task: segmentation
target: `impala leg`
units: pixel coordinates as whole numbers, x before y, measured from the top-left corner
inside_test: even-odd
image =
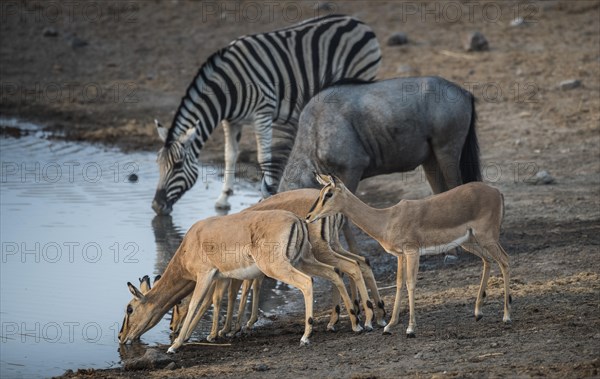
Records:
[[[221,337],[226,336],[231,330],[231,326],[233,315],[233,310],[236,302],[237,294],[242,283],[241,280],[234,279],[230,279],[229,282],[228,296],[226,317],[224,325],[222,329],[218,331],[218,336]]]
[[[501,270],[503,276],[504,286],[504,311],[503,322],[507,323],[511,322],[510,310],[512,301],[512,297],[510,293],[509,283],[510,281],[509,258],[508,255],[501,245],[496,241],[497,260]]]
[[[196,285],[191,299],[189,309],[179,335],[167,351],[167,353],[175,353],[179,347],[183,346],[184,339],[188,334],[194,315],[198,310],[200,303],[206,296],[216,272],[217,270],[213,269],[208,272],[199,274],[196,281]]]
[[[418,250],[414,252],[410,252],[406,254],[406,283],[408,292],[409,306],[409,322],[408,327],[406,333],[408,338],[415,338],[415,329],[416,325],[414,305],[414,295],[415,291],[418,272],[419,264],[419,258]]]
[[[403,273],[404,275],[404,266],[403,262],[404,256],[401,254],[397,256],[397,266],[396,291],[392,313],[391,319],[384,329],[384,334],[391,334],[391,330],[394,326],[398,324],[399,320],[399,316],[401,304],[401,295],[402,289],[404,282]]]
[[[339,236],[336,235],[334,239],[330,243],[331,247],[334,251],[337,254],[352,260],[356,262],[360,268],[363,280],[365,284],[370,291],[371,295],[375,302],[376,308],[376,321],[378,325],[383,326],[387,325],[384,318],[386,314],[383,300],[381,299],[377,285],[369,262],[363,257],[348,251],[343,248],[339,242]]]
[[[213,295],[212,299],[213,305],[213,314],[212,325],[210,334],[206,338],[208,342],[214,342],[217,336],[221,306],[222,304],[222,300],[229,285],[230,280],[218,280]]]
[[[215,204],[216,209],[230,210],[230,204],[227,199],[233,194],[233,185],[235,178],[235,167],[239,152],[239,141],[241,137],[241,125],[236,124],[232,125],[224,119],[222,122],[224,132],[225,146],[225,163],[224,182],[221,194]]]
[[[189,329],[185,337],[184,341],[188,341],[191,337],[191,335],[195,329],[197,325],[213,302],[213,296],[216,285],[216,281],[213,281],[206,295],[203,299],[199,309],[194,315]],[[179,335],[181,335],[181,331],[182,325],[186,318],[179,320]],[[186,311],[186,315],[189,314],[190,310],[189,303]]]
[[[353,331],[356,332],[360,332],[364,329],[359,324],[353,304],[342,281],[340,276],[333,267],[322,263],[314,259],[306,259],[306,258],[301,261],[300,267],[303,271],[312,276],[318,276],[326,279],[332,282],[336,287],[340,294],[349,313]]]
[[[332,289],[332,309],[329,322],[327,326],[327,331],[336,331],[335,325],[339,322],[340,308],[341,296],[339,292],[335,286]]]
[[[366,330],[368,331],[372,330],[372,321],[374,317],[374,308],[372,300],[369,297],[366,285],[359,266],[357,262],[353,260],[332,252],[332,258],[334,258],[336,262],[335,266],[337,266],[342,272],[347,274],[356,284],[360,297],[362,301],[362,305],[365,311],[365,321],[364,325]]]
[[[292,266],[289,262],[285,262],[284,267],[260,267],[263,272],[267,275],[275,279],[298,288],[303,294],[305,302],[305,330],[301,340],[301,345],[306,345],[310,343],[309,340],[312,330],[314,321],[313,316],[313,290],[312,277],[304,273]]]
[[[264,276],[262,276],[253,280],[252,285],[253,290],[252,299],[252,312],[250,318],[246,324],[246,328],[251,328],[255,324],[258,319],[258,312],[259,300],[262,283]]]
[[[247,301],[248,293],[250,289],[252,282],[251,280],[244,280],[241,286],[242,287],[241,291],[240,300],[238,308],[238,312],[235,324],[233,330],[227,336],[232,337],[239,332],[242,328],[241,326],[244,318]]]
[[[480,286],[477,297],[475,307],[475,320],[478,321],[483,317],[482,306],[485,295],[490,273],[490,263],[487,259],[482,257],[483,265],[483,271]]]

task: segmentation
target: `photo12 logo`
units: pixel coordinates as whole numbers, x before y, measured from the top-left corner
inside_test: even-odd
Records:
[[[2,251],[2,264],[21,263],[25,264],[38,263],[77,263],[81,262],[92,263],[97,263],[103,260],[115,263],[139,263],[137,255],[140,251],[139,245],[134,242],[115,242],[107,246],[94,241],[86,242],[71,242],[67,241],[63,242],[19,242],[3,241],[1,245]]]
[[[138,15],[140,7],[139,3],[135,1],[51,1],[42,0],[23,1],[10,0],[0,2],[0,20],[4,23],[16,20],[20,23],[62,23],[87,22],[91,23],[112,22],[134,23],[138,21]]]
[[[139,171],[139,164],[136,162],[113,162],[108,164],[104,163],[71,161],[58,162],[54,161],[48,162],[42,162],[38,161],[28,162],[2,161],[0,165],[0,183],[50,183],[65,182],[72,183],[76,182],[99,183],[103,178],[111,181],[115,183],[124,182],[135,182]]]

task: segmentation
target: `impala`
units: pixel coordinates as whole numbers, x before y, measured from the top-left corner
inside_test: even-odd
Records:
[[[420,256],[439,253],[458,246],[480,257],[483,262],[483,272],[480,286],[475,305],[475,317],[477,321],[483,316],[481,308],[490,272],[490,261],[494,260],[499,264],[504,280],[504,322],[510,322],[509,264],[509,257],[498,241],[504,211],[503,196],[498,190],[480,182],[474,182],[459,186],[448,191],[420,200],[403,200],[394,206],[383,209],[375,209],[365,204],[349,191],[341,181],[335,177],[318,174],[316,179],[324,186],[306,219],[310,223],[324,217],[341,212],[360,228],[380,243],[387,252],[398,258],[396,295],[391,319],[383,333],[390,333],[392,327],[398,323],[400,306],[400,296],[403,283],[403,271],[405,267],[409,306],[409,324],[406,332],[408,337],[415,337],[414,293],[416,284]]]
[[[369,296],[368,287],[377,305],[376,314],[376,321],[380,326],[385,326],[384,316],[385,316],[384,304],[380,297],[373,273],[368,261],[364,258],[351,253],[345,250],[339,241],[339,234],[343,221],[342,217],[336,215],[331,217],[323,218],[319,224],[308,224],[308,233],[313,255],[318,261],[334,267],[349,276],[358,289],[366,315],[365,322],[365,329],[372,330],[372,321],[374,314],[374,306]],[[305,217],[319,192],[315,189],[300,189],[276,194],[247,209],[246,211],[259,211],[284,210],[292,212],[300,217]],[[352,306],[352,302],[346,298],[345,291],[333,291],[333,308],[327,330],[334,330],[340,314],[339,300],[341,294],[347,309]],[[222,336],[230,331],[233,306],[241,282],[229,284],[229,291],[227,315],[224,328],[217,333]],[[171,322],[171,330],[176,333],[186,314],[187,303],[184,298],[183,304],[175,305]],[[241,318],[243,314],[250,283],[244,283],[237,321],[233,331],[234,334],[241,329]],[[252,315],[246,326],[250,327],[256,321],[258,312],[258,292],[260,288],[260,283],[254,283]],[[218,315],[221,300],[227,285],[217,284],[213,298],[215,309],[214,315]],[[211,303],[207,299],[193,321],[191,332]],[[210,342],[217,336],[215,318],[213,318],[213,329],[207,338]],[[354,299],[354,304],[358,304],[358,300]],[[189,333],[186,338],[190,337]]]
[[[311,253],[306,224],[291,212],[283,211],[255,212],[245,212],[228,216],[212,217],[195,223],[188,232],[156,285],[144,294],[131,283],[126,283],[134,298],[128,303],[122,327],[119,333],[119,342],[125,343],[138,339],[143,333],[158,323],[164,314],[193,290],[188,312],[179,335],[168,350],[172,354],[182,345],[192,323],[192,319],[209,291],[214,279],[232,278],[242,280],[248,280],[266,275],[298,288],[304,294],[305,306],[305,330],[300,344],[308,344],[313,322],[313,287],[311,274],[321,276],[333,282],[340,290],[345,288],[341,279],[333,267],[317,261]],[[353,329],[360,330],[356,316],[350,308],[350,317]]]

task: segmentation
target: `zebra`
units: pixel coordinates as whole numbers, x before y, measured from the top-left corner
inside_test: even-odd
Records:
[[[293,138],[303,106],[322,89],[344,78],[355,78],[370,81],[374,79],[381,61],[381,51],[375,35],[370,27],[353,17],[341,15],[329,15],[307,20],[291,27],[270,32],[239,37],[224,48],[211,55],[201,67],[183,97],[170,127],[166,128],[155,119],[158,134],[164,144],[158,153],[159,179],[152,207],[157,214],[170,214],[174,203],[196,182],[199,175],[198,160],[201,149],[219,123],[223,124],[225,140],[225,168],[223,189],[214,206],[221,209],[229,209],[228,197],[233,193],[232,189],[241,133],[240,121],[252,121],[256,134],[259,166],[263,176],[261,187],[262,194],[266,197],[275,192],[279,173],[271,164],[272,124],[291,126],[284,131]]]

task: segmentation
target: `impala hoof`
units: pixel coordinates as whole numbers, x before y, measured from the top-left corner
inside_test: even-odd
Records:
[[[172,347],[169,347],[167,351],[167,354],[174,354],[176,353],[176,349]]]
[[[357,326],[353,328],[353,331],[357,333],[361,333],[363,330],[363,328],[359,325],[357,325]]]
[[[300,346],[307,346],[311,343],[310,342],[307,337],[306,339],[302,338],[300,342]]]
[[[384,329],[384,332],[383,330],[382,335],[391,335],[393,334],[389,331]]]
[[[369,325],[365,324],[364,329],[365,332],[369,332],[373,331],[373,329],[372,325]]]
[[[414,332],[411,332],[406,334],[407,338],[416,338],[416,336]]]
[[[327,327],[327,331],[332,332],[337,332],[337,328],[336,330],[335,325],[328,325]]]
[[[475,321],[478,321],[482,319],[483,317],[483,315],[481,314],[477,315],[475,315]]]
[[[512,324],[512,320],[509,318],[504,318],[503,321],[505,324]]]
[[[381,319],[382,320],[377,321],[377,324],[381,327],[385,327],[387,324],[385,320]]]

